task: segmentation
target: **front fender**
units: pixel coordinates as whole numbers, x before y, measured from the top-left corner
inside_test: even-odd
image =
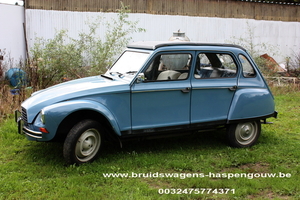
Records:
[[[228,121],[242,120],[253,119],[257,118],[257,119],[266,117],[273,114],[275,110],[275,106],[273,97],[272,95],[267,88],[244,88],[236,91],[235,95],[232,102],[231,107],[229,111],[228,117]]]
[[[54,104],[43,108],[45,123],[44,127],[49,131],[48,135],[47,140],[49,140],[53,139],[56,133],[57,129],[60,124],[65,118],[66,117],[75,112],[81,110],[90,110],[95,111],[101,114],[105,117],[107,118],[116,134],[120,136],[121,134],[119,126],[114,116],[104,105],[94,101],[88,100],[73,100],[71,101],[67,101]]]

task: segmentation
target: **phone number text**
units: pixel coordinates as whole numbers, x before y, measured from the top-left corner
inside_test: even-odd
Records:
[[[160,188],[159,190],[158,188],[158,193],[161,194],[235,194],[235,189],[227,188],[187,188],[181,189],[183,188]]]

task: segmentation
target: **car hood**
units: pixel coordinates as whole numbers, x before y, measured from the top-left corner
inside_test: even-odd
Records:
[[[43,108],[52,104],[64,101],[69,100],[80,98],[91,98],[91,96],[107,93],[122,92],[129,91],[129,82],[119,79],[112,79],[104,78],[100,76],[92,76],[94,77],[89,77],[75,80],[56,85],[43,90],[38,91],[32,94],[30,98],[26,99],[22,104],[22,106],[27,112],[27,117],[28,123],[31,123],[36,116],[40,111]]]

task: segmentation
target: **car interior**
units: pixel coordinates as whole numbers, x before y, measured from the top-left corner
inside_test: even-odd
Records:
[[[178,80],[183,80],[188,78],[191,64],[192,56],[189,54],[164,54],[156,57],[145,72],[146,81],[155,81]],[[202,53],[197,56],[196,62],[196,66],[194,74],[194,77],[198,79],[211,78],[218,78],[235,77],[237,69],[236,65],[231,56],[227,54],[207,53]]]

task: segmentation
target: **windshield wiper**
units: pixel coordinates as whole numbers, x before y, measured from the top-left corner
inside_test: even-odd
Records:
[[[114,73],[118,74],[119,77],[123,76],[123,74],[119,72],[110,72],[111,75],[115,74]]]
[[[100,76],[111,80],[115,80],[114,79],[110,77],[103,74],[100,75]]]
[[[130,71],[126,72],[126,74],[133,74],[139,72],[137,71]]]

